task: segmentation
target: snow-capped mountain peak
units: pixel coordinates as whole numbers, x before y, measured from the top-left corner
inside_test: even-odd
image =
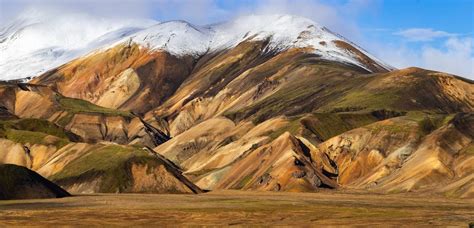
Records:
[[[26,11],[26,13],[22,14],[15,20],[0,28],[0,80],[9,80],[36,76],[50,69],[54,68],[80,56],[88,53],[103,45],[107,45],[120,39],[120,34],[116,31],[122,31],[128,34],[124,29],[136,32],[156,23],[155,21],[147,20],[112,20],[100,19],[81,14],[64,16],[56,18],[50,15],[36,11]],[[114,32],[115,37],[109,37]],[[108,35],[109,39],[102,37]]]
[[[91,52],[104,50],[123,42],[133,42],[154,51],[165,51],[177,56],[191,55],[197,57],[206,53],[232,48],[242,42],[269,39],[267,50],[282,51],[291,48],[309,47],[322,58],[357,65],[369,70],[354,54],[349,51],[337,46],[333,41],[340,40],[350,44],[350,42],[307,18],[287,15],[252,15],[240,17],[228,22],[204,26],[197,26],[184,21],[171,21],[159,23],[147,20],[131,20],[115,21],[91,18],[81,15],[74,15],[56,20],[48,20],[44,17],[38,16],[21,17],[0,30],[0,80],[4,80],[33,77],[83,55]],[[382,67],[390,68],[361,49],[357,50],[368,56]]]
[[[176,56],[191,55],[197,56],[206,52],[209,47],[209,43],[212,38],[212,32],[208,29],[198,27],[183,21],[170,21],[157,24],[134,34],[130,37],[124,39],[131,39],[133,42],[141,44],[146,47],[153,50],[164,50]]]

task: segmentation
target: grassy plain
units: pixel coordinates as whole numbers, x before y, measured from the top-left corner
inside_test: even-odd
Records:
[[[121,226],[136,225],[140,226],[151,225],[248,225],[265,226],[272,225],[295,226],[311,225],[338,226],[342,225],[351,226],[361,226],[378,225],[399,227],[400,226],[444,226],[451,225],[465,227],[470,223],[474,222],[474,199],[453,199],[435,195],[405,194],[397,194],[385,195],[351,192],[322,191],[317,193],[286,193],[231,191],[217,191],[197,195],[157,194],[112,194],[78,195],[73,197],[58,199],[10,201],[0,201],[0,226],[31,226],[82,225],[116,225]]]

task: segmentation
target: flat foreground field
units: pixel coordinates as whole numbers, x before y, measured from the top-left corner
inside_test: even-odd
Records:
[[[285,225],[293,226],[310,225],[377,225],[409,226],[458,225],[467,228],[469,223],[474,222],[474,199],[450,199],[431,195],[427,196],[410,194],[382,195],[362,193],[348,193],[325,191],[318,193],[283,193],[263,192],[219,191],[199,195],[113,194],[83,195],[60,199],[9,201],[0,201],[0,226],[16,225],[20,226],[31,225],[35,226],[42,225],[50,226],[55,225],[117,225],[121,226],[134,225]]]

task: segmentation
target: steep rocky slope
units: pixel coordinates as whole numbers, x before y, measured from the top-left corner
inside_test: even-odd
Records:
[[[332,188],[336,188],[337,184],[335,180],[330,178],[335,176],[325,170],[323,165],[318,163],[312,159],[312,151],[298,139],[286,132],[269,144],[265,145],[250,152],[227,168],[220,180],[216,184],[215,188],[220,189],[246,189],[263,190],[286,191],[313,191],[321,187]],[[329,161],[324,160],[325,164]]]
[[[344,186],[356,188],[368,188],[390,192],[410,191],[419,190],[430,191],[434,190],[445,192],[450,195],[458,195],[470,198],[474,195],[471,175],[473,171],[472,142],[473,113],[450,116],[413,118],[415,117],[401,117],[379,122],[346,132],[318,145],[318,148],[336,162],[339,171],[338,182]],[[458,183],[457,188],[453,189],[446,187],[446,183]],[[432,121],[439,122],[434,125]]]
[[[8,164],[0,165],[0,200],[28,199],[47,198],[58,198],[70,196],[70,194],[58,186],[44,178],[35,172],[24,167]]]

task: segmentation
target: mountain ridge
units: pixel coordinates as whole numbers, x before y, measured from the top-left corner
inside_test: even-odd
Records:
[[[136,43],[153,51],[165,51],[176,56],[190,55],[196,57],[201,56],[209,52],[216,52],[226,49],[230,49],[245,41],[256,41],[269,39],[268,51],[280,52],[292,48],[310,48],[324,59],[357,65],[369,71],[375,71],[357,56],[362,55],[371,60],[381,70],[390,70],[395,69],[377,59],[345,38],[306,18],[287,15],[253,15],[239,17],[234,20],[217,24],[199,26],[183,21],[174,21],[160,22],[150,26],[150,22],[133,21],[125,22],[123,26],[107,26],[113,28],[97,34],[91,33],[85,36],[84,41],[62,40],[58,38],[62,28],[55,25],[55,30],[59,33],[48,47],[48,42],[42,41],[41,49],[28,48],[18,53],[16,46],[25,46],[31,39],[31,34],[46,35],[50,32],[45,29],[51,26],[43,21],[32,23],[25,21],[28,26],[15,29],[5,29],[2,35],[3,39],[0,45],[0,49],[5,53],[0,60],[0,79],[7,80],[34,77],[71,60],[106,50],[121,43]],[[332,41],[341,41],[351,48],[342,47]],[[25,69],[26,64],[29,68]]]

